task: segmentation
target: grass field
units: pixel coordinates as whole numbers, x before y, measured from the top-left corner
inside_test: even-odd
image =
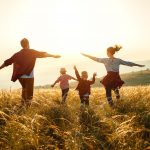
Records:
[[[80,109],[80,102],[76,91],[72,90],[70,92],[67,101],[67,105],[60,105],[60,91],[55,89],[51,90],[37,89],[35,93],[31,108],[27,110],[20,107],[20,90],[8,91],[0,91],[0,150],[57,150],[61,149],[66,150],[150,150],[150,86],[137,86],[135,87],[125,87],[121,89],[121,99],[117,102],[114,97],[115,105],[114,109],[111,109],[108,105],[105,99],[105,92],[103,88],[93,88],[91,97],[90,98],[90,107],[88,108]]]

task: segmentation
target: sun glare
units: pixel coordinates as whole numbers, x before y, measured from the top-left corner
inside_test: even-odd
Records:
[[[117,19],[121,19],[121,17],[116,15],[117,12],[111,10],[117,10],[118,5],[108,4],[108,2],[100,1],[100,8],[94,3],[90,1],[86,1],[87,3],[79,1],[70,1],[68,0],[62,1],[45,1],[43,4],[43,1],[34,1],[28,2],[28,14],[26,14],[27,18],[25,20],[26,27],[24,32],[21,36],[29,38],[31,42],[31,46],[35,48],[48,50],[46,51],[50,52],[54,52],[59,53],[63,55],[67,55],[69,57],[76,57],[82,52],[92,53],[97,54],[101,52],[102,55],[106,54],[104,50],[110,45],[113,45],[117,43],[122,43],[126,40],[122,33],[121,28],[118,27]],[[99,12],[99,18],[93,17]],[[33,9],[34,4],[37,6]],[[42,4],[44,7],[40,8]],[[108,16],[111,14],[112,18]],[[107,4],[107,9],[105,8]],[[91,8],[88,7],[91,6]],[[99,21],[96,20],[99,19]],[[103,20],[103,22],[100,21]]]

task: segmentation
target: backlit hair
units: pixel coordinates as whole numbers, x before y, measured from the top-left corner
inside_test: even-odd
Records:
[[[28,39],[24,38],[20,41],[21,46],[24,48],[28,48],[29,47],[29,43]]]
[[[114,45],[116,46],[107,48],[107,51],[111,53],[112,55],[116,53],[114,52],[117,52],[123,47],[119,45]]]

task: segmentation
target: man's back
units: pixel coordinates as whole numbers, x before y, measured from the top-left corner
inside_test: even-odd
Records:
[[[11,65],[13,62],[14,67],[13,68],[13,72],[12,81],[15,81],[20,77],[25,74],[29,75],[32,71],[34,69],[36,58],[40,58],[45,57],[45,52],[42,52],[36,51],[32,49],[22,49],[22,50],[16,53],[9,59],[8,59],[4,62],[6,66]]]

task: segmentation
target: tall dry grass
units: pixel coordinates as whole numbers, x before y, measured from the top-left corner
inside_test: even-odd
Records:
[[[0,150],[56,150],[60,149],[67,150],[128,150],[146,150],[150,149],[150,86],[139,87],[125,87],[121,89],[121,94],[122,96],[120,100],[116,101],[114,96],[115,106],[113,109],[109,107],[105,98],[105,91],[101,88],[96,88],[92,89],[92,94],[90,98],[90,108],[80,108],[80,101],[78,95],[75,90],[70,90],[66,105],[60,105],[61,98],[60,100],[61,95],[59,90],[36,90],[35,93],[31,108],[27,109],[20,107],[20,90],[10,91],[0,91]]]

